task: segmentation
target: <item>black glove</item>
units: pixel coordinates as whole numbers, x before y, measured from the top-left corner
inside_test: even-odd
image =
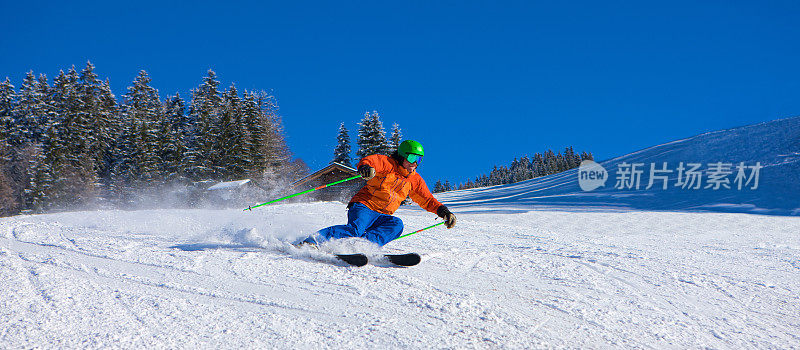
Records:
[[[437,211],[437,215],[445,220],[445,225],[448,229],[454,227],[456,223],[456,216],[451,212],[449,210],[446,206],[442,205]]]
[[[361,176],[363,179],[368,180],[373,179],[371,178],[375,177],[376,172],[374,168],[368,165],[362,165],[358,170],[358,172]]]

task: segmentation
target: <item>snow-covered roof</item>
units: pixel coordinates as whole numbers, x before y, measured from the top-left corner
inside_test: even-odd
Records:
[[[306,183],[315,179],[324,174],[336,169],[343,171],[347,173],[356,174],[357,170],[353,167],[336,162],[331,162],[330,164],[323,168],[307,176],[292,183],[293,187]]]
[[[206,190],[212,191],[210,190],[218,190],[231,189],[238,188],[250,182],[252,180],[248,179],[243,179],[245,180],[240,180],[224,182],[221,182],[210,187]]]

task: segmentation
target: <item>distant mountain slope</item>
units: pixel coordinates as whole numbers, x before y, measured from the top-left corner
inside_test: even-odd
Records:
[[[736,212],[778,215],[800,215],[800,116],[758,124],[711,132],[667,143],[601,162],[608,176],[605,186],[588,192],[581,190],[578,180],[578,169],[514,184],[438,194],[438,198],[452,207],[473,210],[476,205],[491,205],[494,211],[499,207],[517,210],[560,208],[566,210],[647,210]],[[678,186],[678,168],[681,161],[688,171],[690,163],[700,163],[700,189]],[[632,186],[616,186],[623,170],[637,163],[642,171],[639,190]],[[738,173],[737,166],[744,162],[744,174],[749,178],[755,166],[760,163],[758,186],[754,189],[755,177],[745,187],[746,179],[741,180],[742,190],[736,180]],[[721,180],[727,178],[729,189],[720,184],[719,189],[710,180],[717,162],[723,162],[723,169],[729,164],[729,174],[719,173]],[[652,163],[657,171],[662,169],[664,161],[671,173],[658,174],[667,177],[668,189],[663,189],[663,180],[655,180],[652,188],[648,188]]]

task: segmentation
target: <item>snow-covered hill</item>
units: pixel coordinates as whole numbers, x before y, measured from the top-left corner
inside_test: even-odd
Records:
[[[346,221],[345,205],[338,203],[298,203],[267,206],[253,210],[172,210],[80,212],[0,218],[0,348],[101,348],[112,347],[229,348],[631,348],[793,348],[800,343],[800,217],[716,212],[722,210],[796,215],[796,188],[798,118],[696,136],[601,163],[613,174],[620,162],[762,162],[760,189],[727,193],[701,190],[625,191],[606,187],[590,192],[579,191],[576,172],[505,186],[440,194],[440,198],[454,208],[459,220],[455,229],[432,229],[388,244],[385,251],[418,251],[424,258],[419,266],[399,269],[379,260],[361,268],[345,266],[321,251],[296,249],[285,243],[322,227]],[[405,221],[406,233],[435,223],[433,214],[405,207],[395,214]],[[356,239],[326,245],[323,250],[341,252],[365,251],[377,258],[380,249]]]
[[[556,208],[564,210],[651,210],[737,212],[779,215],[800,215],[800,116],[748,126],[712,132],[652,147],[620,157],[599,162],[609,172],[605,186],[591,191],[583,191],[579,186],[577,169],[546,177],[534,179],[514,184],[467,191],[456,191],[443,194],[439,197],[451,206],[470,208],[485,205],[497,210],[510,209],[526,210]],[[633,181],[618,182],[621,170],[631,171],[634,164],[638,164],[636,170],[642,171],[638,190]],[[709,180],[716,167],[715,163],[721,163],[720,182],[728,181],[718,186]],[[694,183],[687,181],[691,163],[701,165],[697,170],[700,174]],[[737,181],[739,165],[744,165],[743,174],[747,177]],[[656,176],[651,188],[647,189],[651,175],[651,164]],[[756,166],[760,166],[758,179],[750,177]],[[667,189],[663,188],[663,181],[658,176],[667,176]],[[679,183],[679,167],[682,162],[684,169]],[[731,173],[723,176],[725,168]],[[624,180],[631,180],[629,175]]]

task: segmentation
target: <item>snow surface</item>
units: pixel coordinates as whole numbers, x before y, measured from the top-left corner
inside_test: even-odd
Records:
[[[693,192],[688,200],[680,190],[660,192],[578,191],[576,172],[505,186],[437,194],[459,217],[455,229],[436,228],[377,247],[358,239],[325,244],[322,251],[295,248],[286,243],[320,228],[346,221],[345,205],[333,202],[278,204],[252,210],[168,210],[79,212],[0,218],[0,348],[104,348],[108,347],[231,348],[658,348],[800,348],[800,220],[797,202],[797,141],[774,136],[769,143],[747,140],[760,134],[795,136],[798,118],[702,135],[620,157],[632,161],[655,162],[658,154],[675,154],[695,147],[704,149],[685,161],[750,161],[757,158],[777,171],[765,172],[764,191],[721,196],[711,191]],[[408,233],[436,222],[434,215],[410,206],[397,211]],[[381,252],[420,252],[423,262],[412,268],[396,268],[378,258]],[[374,260],[364,268],[346,266],[323,251],[368,253]],[[729,154],[722,153],[743,142],[751,145]],[[762,143],[762,155],[748,153]],[[783,186],[782,194],[776,190],[771,181]]]
[[[632,210],[736,212],[775,215],[800,215],[800,117],[793,117],[759,124],[712,132],[652,147],[623,156],[599,162],[610,174],[605,186],[590,192],[581,191],[578,181],[578,169],[508,185],[445,193],[438,197],[450,207],[468,210],[479,202],[495,210],[506,208],[574,210],[579,211],[625,211]],[[676,187],[679,163],[700,163],[703,179],[701,190]],[[639,189],[615,189],[618,167],[623,164],[641,163],[643,172]],[[732,173],[728,177],[730,189],[706,189],[710,165],[718,162],[730,164]],[[746,186],[739,191],[735,185],[736,167],[741,163],[747,166],[762,165],[757,190]],[[664,162],[668,163],[669,177],[667,190],[661,189],[662,181],[656,181],[651,189],[647,190],[651,163],[659,170]]]
[[[188,348],[344,348],[459,348],[602,347],[663,348],[786,348],[800,346],[800,218],[744,214],[643,212],[607,213],[537,211],[509,214],[487,213],[460,214],[456,228],[431,230],[390,243],[385,251],[416,251],[424,257],[420,266],[398,269],[380,261],[361,268],[344,266],[321,252],[295,249],[284,243],[303,231],[346,220],[341,203],[309,203],[271,206],[247,213],[236,210],[178,210],[81,212],[0,219],[0,325],[0,348],[85,348],[154,346]],[[411,229],[432,223],[432,214],[404,209],[397,213]],[[354,239],[325,248],[341,252],[361,250],[377,253],[378,249]]]

